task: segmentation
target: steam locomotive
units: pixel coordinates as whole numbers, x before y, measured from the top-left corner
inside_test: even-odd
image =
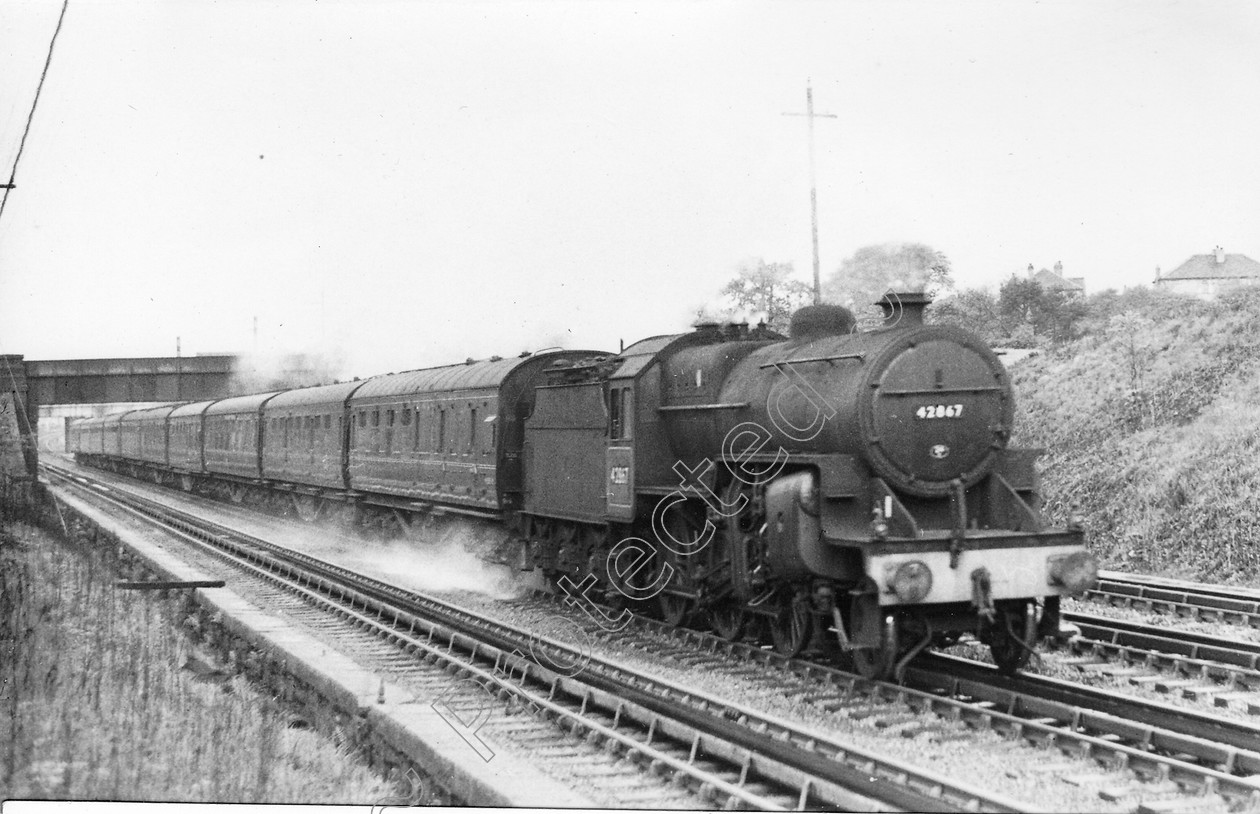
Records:
[[[83,462],[237,500],[277,501],[309,521],[340,515],[394,530],[410,531],[438,516],[478,516],[504,528],[511,560],[523,570],[538,569],[573,598],[597,599],[656,614],[672,624],[701,624],[730,639],[761,631],[786,655],[825,640],[867,677],[897,676],[915,654],[971,634],[989,646],[998,668],[1010,673],[1026,663],[1040,637],[1058,633],[1060,596],[1082,593],[1098,572],[1078,521],[1050,529],[1041,517],[1035,450],[1010,448],[1014,394],[997,356],[976,335],[956,327],[924,324],[927,296],[906,292],[883,297],[883,324],[859,331],[849,310],[815,305],[795,313],[788,337],[748,325],[701,324],[691,333],[647,338],[616,353],[556,351],[413,371],[330,385],[132,411],[78,422],[71,427],[70,447]]]

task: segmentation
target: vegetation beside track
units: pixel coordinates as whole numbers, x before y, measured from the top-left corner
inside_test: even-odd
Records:
[[[1096,320],[1084,336],[1016,365],[1011,372],[1017,392],[1016,445],[1044,447],[1043,477],[1048,513],[1055,522],[1064,522],[1075,509],[1085,516],[1092,546],[1107,567],[1215,582],[1260,584],[1260,332],[1260,292],[1241,292],[1207,303],[1140,290],[1115,297],[1108,318]]]
[[[0,798],[353,803],[370,803],[395,797],[395,788],[373,775],[353,753],[310,730],[292,727],[289,717],[270,699],[255,692],[244,679],[230,675],[201,660],[176,627],[182,617],[178,603],[150,592],[118,590],[115,574],[99,550],[70,550],[33,526],[10,519],[0,527]]]

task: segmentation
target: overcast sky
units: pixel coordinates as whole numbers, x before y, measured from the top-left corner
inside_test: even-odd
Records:
[[[1260,259],[1260,9],[1255,2],[523,2],[71,1],[0,230],[0,351],[36,359],[175,354],[236,351],[258,350],[341,352],[348,374],[367,375],[555,345],[617,349],[618,341],[683,330],[746,257],[792,263],[803,281],[811,275],[808,144],[804,111],[806,82],[812,79],[816,110],[839,115],[816,123],[821,256],[824,276],[861,245],[894,241],[924,242],[948,254],[961,286],[993,285],[1030,263],[1085,277],[1089,290],[1139,284],[1216,245]],[[0,172],[7,181],[60,8],[56,0],[0,0]]]

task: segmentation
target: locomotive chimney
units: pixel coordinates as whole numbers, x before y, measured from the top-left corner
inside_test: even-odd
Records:
[[[884,295],[876,304],[880,306],[884,315],[884,327],[907,327],[920,325],[924,324],[924,311],[931,302],[931,298],[923,291],[916,292],[890,292]]]

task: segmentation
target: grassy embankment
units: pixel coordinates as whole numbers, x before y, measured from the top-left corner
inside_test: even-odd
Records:
[[[177,632],[178,608],[173,600],[158,600],[153,593],[115,589],[115,576],[99,557],[68,552],[35,528],[11,522],[0,534],[0,799],[29,798],[189,801],[371,803],[393,796],[394,791],[345,750],[312,731],[288,728],[283,712],[238,677],[207,683],[182,666],[190,654],[188,642]]]
[[[1260,370],[1260,293],[1245,293],[1206,303],[1156,296],[1143,297],[1080,340],[1015,366],[1012,372],[1017,394],[1016,445],[1044,447],[1043,485],[1049,516],[1062,523],[1076,503],[1087,519],[1091,543],[1108,567],[1220,582],[1260,583]]]

